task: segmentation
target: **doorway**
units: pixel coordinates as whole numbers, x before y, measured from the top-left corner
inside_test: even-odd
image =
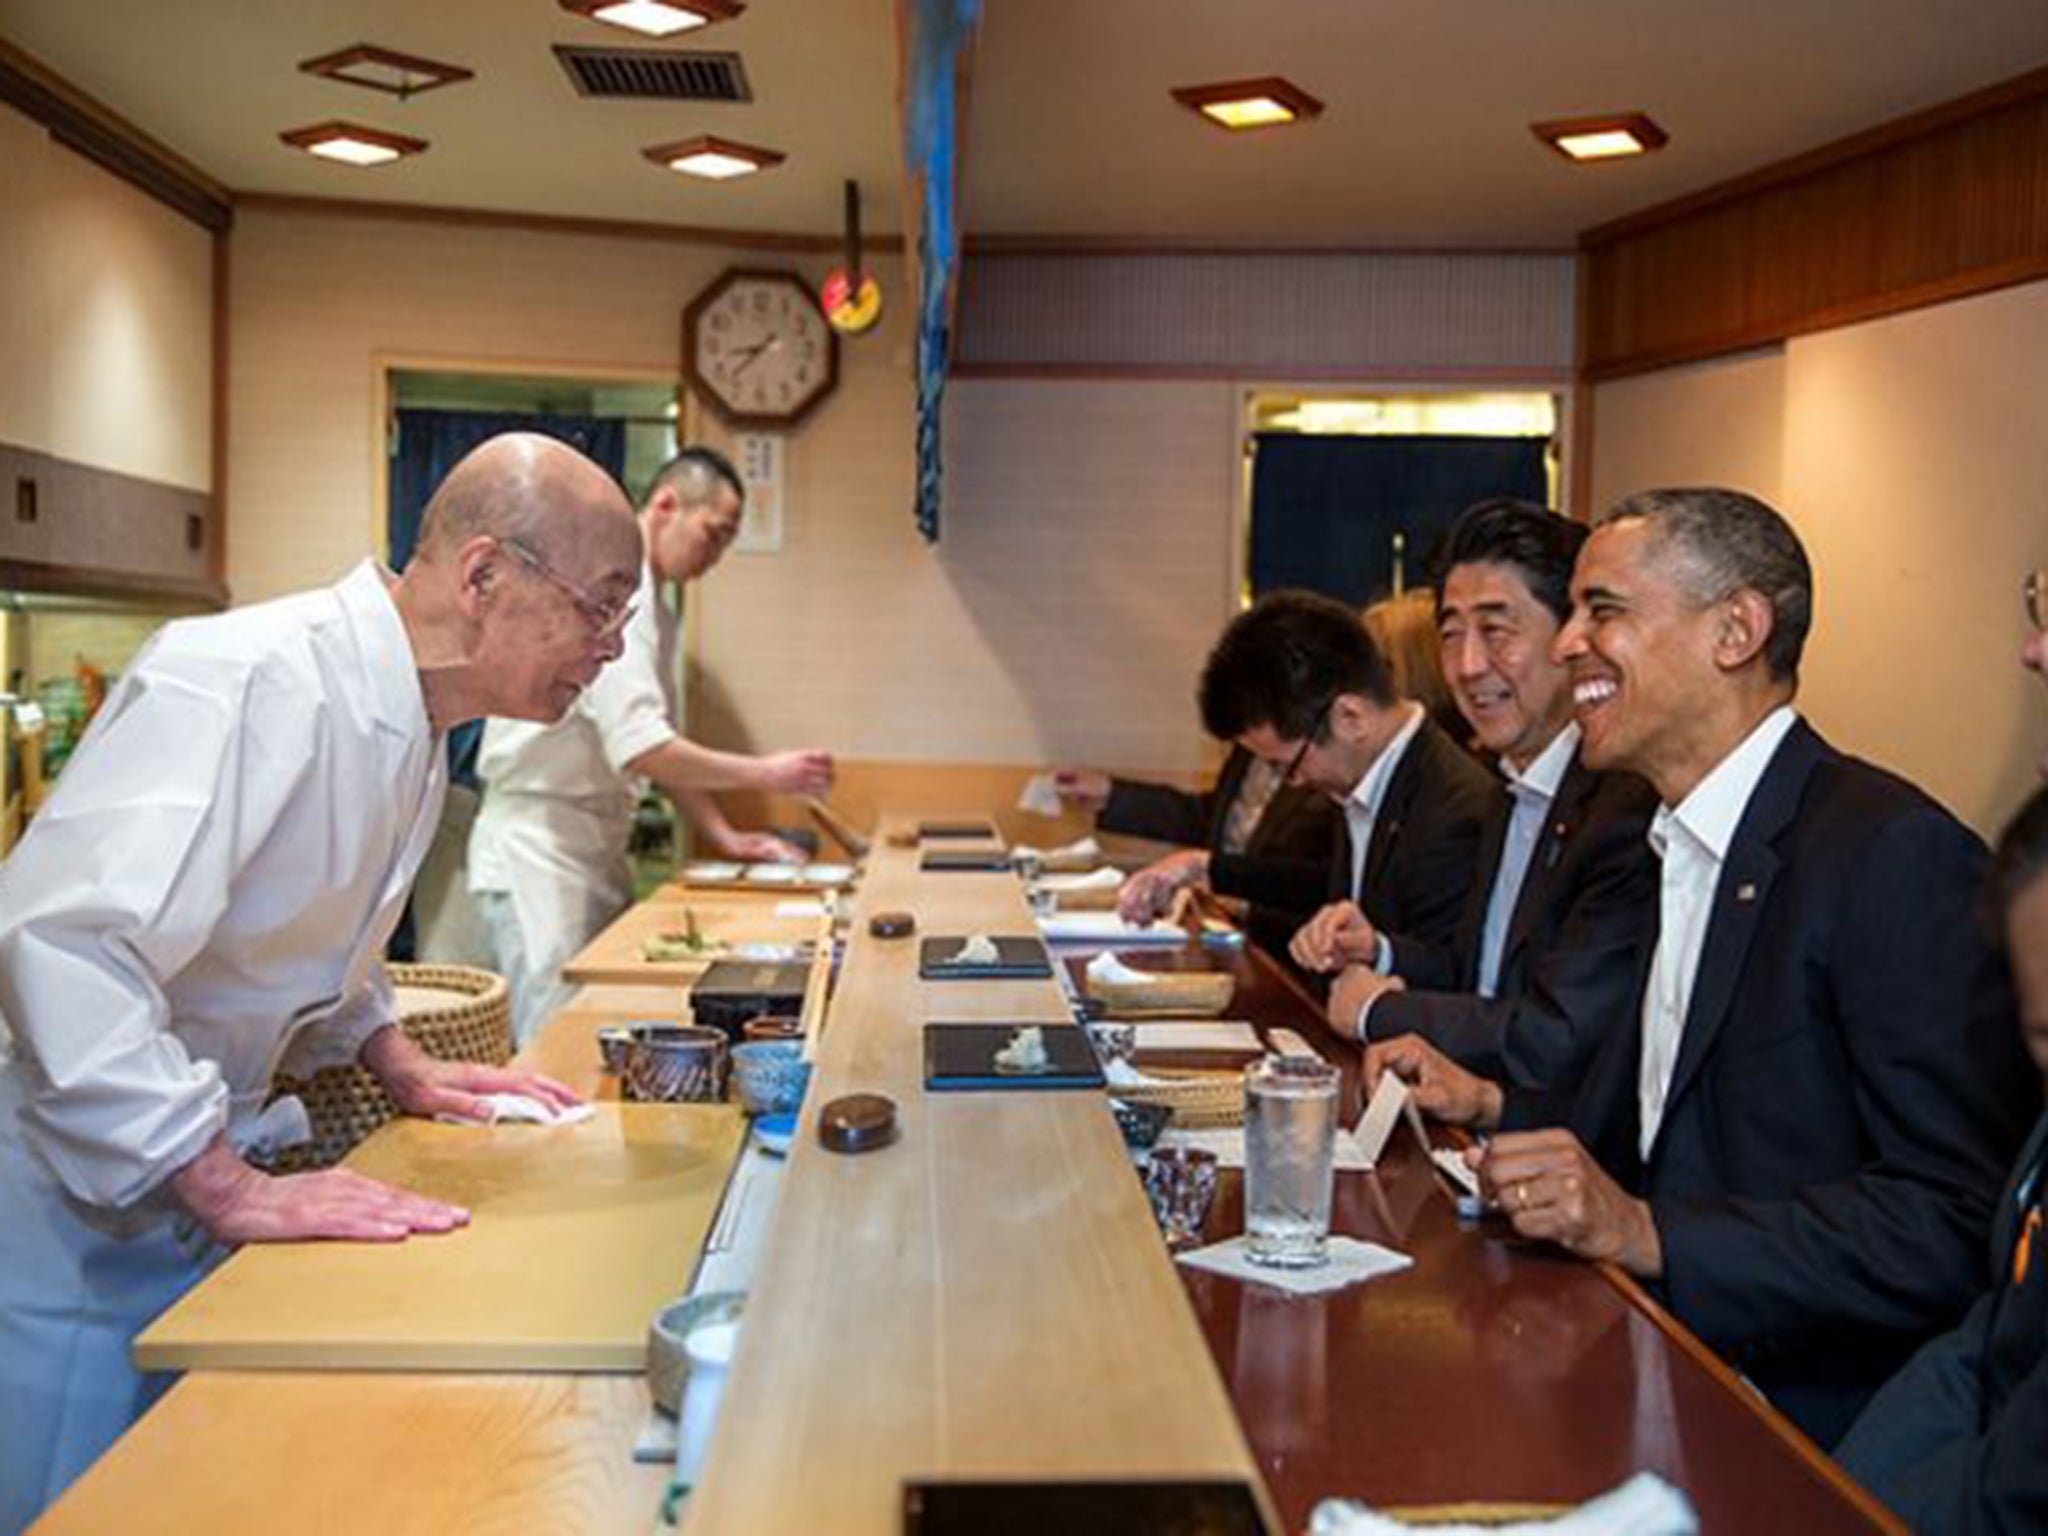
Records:
[[[1316,590],[1356,608],[1430,582],[1436,544],[1464,508],[1490,497],[1512,497],[1555,506],[1562,473],[1558,443],[1562,402],[1548,390],[1315,394],[1261,389],[1247,396],[1243,596],[1247,600],[1284,586]]]

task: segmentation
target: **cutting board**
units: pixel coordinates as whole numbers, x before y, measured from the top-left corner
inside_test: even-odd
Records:
[[[774,893],[692,894],[682,900],[666,894],[635,904],[564,966],[565,978],[578,984],[671,985],[686,989],[721,953],[677,960],[651,961],[646,956],[645,941],[659,934],[684,930],[687,911],[695,915],[700,933],[726,944],[815,942],[830,926],[821,916],[779,917],[775,911],[784,902],[810,902],[816,899],[783,891]]]
[[[400,1244],[318,1243],[255,1245],[240,1250],[139,1337],[134,1356],[142,1370],[210,1368],[630,1372],[642,1369],[648,1322],[690,1279],[743,1139],[743,1117],[734,1106],[600,1103],[593,1118],[573,1127],[457,1127],[404,1118],[377,1131],[346,1163],[356,1171],[468,1207],[472,1223],[455,1233],[416,1236]]]

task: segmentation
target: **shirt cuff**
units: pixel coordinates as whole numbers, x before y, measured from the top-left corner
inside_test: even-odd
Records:
[[[1395,968],[1395,955],[1391,942],[1384,933],[1376,933],[1375,955],[1372,966],[1375,972],[1383,976],[1392,974]]]

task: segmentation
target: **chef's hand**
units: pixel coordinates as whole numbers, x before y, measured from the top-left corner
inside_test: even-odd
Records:
[[[822,750],[811,749],[768,755],[759,759],[760,775],[756,787],[764,791],[803,795],[824,795],[832,786],[835,768],[832,754]]]
[[[1585,1259],[1614,1261],[1637,1278],[1657,1279],[1662,1273],[1661,1241],[1648,1203],[1629,1195],[1601,1168],[1571,1131],[1553,1129],[1497,1136],[1483,1148],[1468,1148],[1465,1160],[1479,1172],[1482,1190],[1510,1219],[1517,1233],[1550,1241]]]
[[[1293,934],[1289,950],[1297,964],[1312,972],[1331,972],[1350,964],[1372,965],[1377,957],[1377,936],[1372,924],[1355,902],[1345,901],[1327,904]]]
[[[1347,965],[1333,983],[1326,1006],[1326,1019],[1335,1032],[1348,1039],[1363,1039],[1362,1014],[1368,1004],[1386,993],[1406,990],[1405,980],[1397,975],[1383,975],[1364,965]]]
[[[729,829],[726,834],[712,839],[717,851],[725,858],[744,861],[800,864],[808,861],[805,851],[793,844],[768,832],[745,832]]]
[[[429,1119],[445,1114],[482,1121],[491,1119],[491,1110],[479,1096],[491,1093],[515,1093],[530,1096],[555,1109],[574,1107],[584,1101],[572,1089],[543,1075],[466,1061],[444,1061],[429,1055],[397,1026],[389,1024],[372,1034],[361,1049],[360,1059],[379,1079],[403,1113]]]
[[[1368,1045],[1362,1064],[1363,1087],[1369,1099],[1383,1073],[1390,1071],[1408,1083],[1411,1097],[1418,1109],[1444,1123],[1487,1131],[1500,1123],[1504,1099],[1499,1085],[1460,1068],[1419,1035],[1405,1035]]]
[[[1209,855],[1201,850],[1185,850],[1168,855],[1128,877],[1118,892],[1117,913],[1125,923],[1139,924],[1148,923],[1168,912],[1177,893],[1206,881]]]
[[[227,1245],[318,1239],[339,1239],[393,1242],[417,1233],[442,1233],[468,1224],[469,1212],[339,1168],[297,1175],[270,1176],[244,1162],[223,1135],[168,1180],[173,1195],[217,1242]]]
[[[1058,797],[1072,807],[1086,811],[1098,811],[1105,805],[1111,790],[1110,777],[1104,771],[1080,767],[1062,767],[1053,772],[1053,786]]]

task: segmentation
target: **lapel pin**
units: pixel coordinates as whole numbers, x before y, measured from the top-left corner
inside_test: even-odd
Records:
[[[1743,903],[1749,903],[1755,901],[1757,894],[1757,889],[1754,883],[1745,882],[1736,889],[1736,901]]]

